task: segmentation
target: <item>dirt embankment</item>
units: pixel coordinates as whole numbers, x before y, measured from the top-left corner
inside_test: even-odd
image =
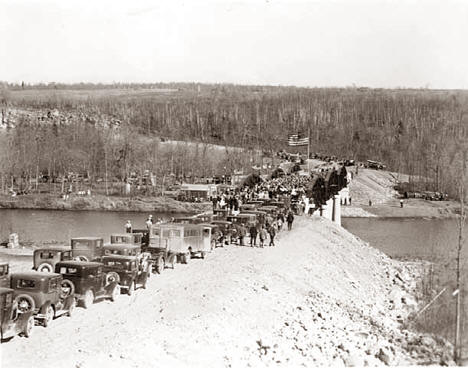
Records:
[[[101,195],[83,196],[72,195],[67,199],[63,199],[57,196],[44,194],[40,195],[23,195],[15,197],[0,195],[0,208],[19,209],[39,209],[62,210],[86,210],[109,211],[160,212],[175,213],[196,213],[205,211],[211,208],[211,203],[198,203],[180,202],[168,197],[109,197]]]
[[[47,328],[36,326],[30,339],[17,337],[2,345],[4,366],[25,367],[92,367],[101,366],[124,367],[172,366],[176,367],[317,366],[411,365],[426,363],[450,363],[450,345],[438,338],[416,333],[407,327],[407,319],[417,308],[415,292],[420,265],[394,261],[341,228],[319,217],[301,218],[296,219],[292,232],[281,232],[277,247],[257,248],[231,246],[217,249],[204,260],[194,258],[189,265],[176,264],[176,270],[168,270],[151,278],[146,290],[139,290],[130,297],[123,295],[114,303],[103,301],[86,310],[79,308],[72,318],[60,317]]]
[[[354,167],[349,169],[354,173],[354,177],[350,184],[350,195],[352,199],[352,206],[342,206],[342,217],[417,217],[436,218],[453,217],[459,209],[458,203],[451,201],[431,201],[420,199],[404,199],[403,208],[400,205],[400,198],[398,192],[393,189],[399,179],[398,174],[387,171],[360,168],[356,176]]]

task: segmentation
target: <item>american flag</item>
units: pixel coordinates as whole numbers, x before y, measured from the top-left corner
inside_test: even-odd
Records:
[[[309,144],[309,137],[303,137],[299,134],[290,134],[288,137],[288,145],[291,146],[304,146]]]

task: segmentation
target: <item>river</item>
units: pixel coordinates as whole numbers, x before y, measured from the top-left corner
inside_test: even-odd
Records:
[[[0,241],[5,241],[9,234],[14,232],[18,234],[20,241],[37,241],[39,242],[52,240],[62,242],[68,242],[71,237],[86,236],[96,236],[103,237],[105,241],[109,241],[109,235],[112,233],[120,233],[124,232],[124,225],[129,219],[134,228],[145,228],[145,221],[150,213],[134,212],[115,212],[81,211],[37,210],[14,209],[0,209]],[[166,213],[152,213],[154,218],[159,217],[167,219],[175,215]]]

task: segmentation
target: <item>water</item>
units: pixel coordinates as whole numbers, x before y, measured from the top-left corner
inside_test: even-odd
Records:
[[[78,211],[39,210],[9,209],[0,209],[0,241],[5,241],[12,232],[18,233],[20,241],[49,241],[53,240],[63,242],[68,242],[71,237],[86,236],[96,236],[103,237],[105,241],[109,241],[109,235],[112,233],[120,233],[125,232],[124,227],[127,220],[130,220],[134,228],[145,228],[145,221],[150,213],[134,212],[112,212]],[[173,215],[166,213],[152,213],[153,218],[160,217],[166,219]]]
[[[342,223],[343,227],[393,258],[406,259],[422,259],[434,262],[441,262],[445,263],[451,260],[455,259],[458,242],[458,231],[457,219],[392,218],[343,218]],[[468,245],[465,245],[463,253],[466,260],[468,257]],[[465,237],[468,241],[468,223],[464,230]]]
[[[456,286],[456,260],[459,229],[456,219],[410,219],[388,218],[384,219],[372,218],[342,218],[342,224],[346,229],[393,258],[404,259],[422,259],[432,262],[426,269],[421,281],[420,290],[425,297],[422,302],[423,306],[430,302],[438,292],[446,288],[445,292],[415,321],[417,327],[425,331],[442,335],[450,341],[454,340],[455,312],[455,305],[456,299],[451,295]],[[468,357],[468,314],[466,298],[468,290],[468,223],[464,232],[465,241],[462,251],[462,308],[461,312],[462,324],[462,356]]]

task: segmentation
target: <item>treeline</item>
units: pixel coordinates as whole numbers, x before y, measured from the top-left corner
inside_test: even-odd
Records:
[[[77,123],[67,128],[67,132],[54,132],[54,149],[64,157],[77,154],[70,143],[81,133],[87,138],[82,145],[88,154],[88,167],[97,169],[103,162],[103,148],[117,146],[111,150],[114,161],[111,169],[115,175],[123,176],[121,164],[149,166],[152,160],[167,166],[168,157],[162,159],[141,152],[148,152],[147,146],[131,160],[122,160],[133,148],[141,146],[141,137],[161,136],[173,139],[242,147],[249,150],[260,149],[267,152],[274,152],[287,147],[287,134],[297,132],[311,135],[311,151],[358,160],[372,159],[384,162],[390,169],[424,179],[429,189],[448,192],[455,197],[458,187],[453,179],[459,169],[459,147],[466,145],[468,134],[468,93],[463,91],[401,90],[383,90],[351,88],[341,89],[315,89],[288,87],[183,84],[158,84],[154,85],[132,85],[132,89],[148,88],[148,93],[132,95],[131,89],[123,96],[93,95],[92,89],[86,101],[64,93],[49,99],[39,98],[21,98],[21,91],[14,91],[3,99],[3,106],[66,111],[86,111],[118,119],[123,122],[118,134],[108,131],[88,132],[89,127]],[[31,143],[51,134],[46,128],[36,127]],[[149,91],[154,87],[178,90],[163,95]],[[35,150],[41,158],[51,154],[51,146]],[[16,136],[34,128],[18,125]],[[223,170],[232,170],[236,165],[237,152],[231,159],[232,165]],[[3,165],[5,171],[12,170],[11,162]],[[182,161],[192,158],[181,152]],[[248,160],[248,155],[242,161],[243,166]],[[192,171],[201,169],[191,165]],[[16,142],[23,140],[19,135]]]

